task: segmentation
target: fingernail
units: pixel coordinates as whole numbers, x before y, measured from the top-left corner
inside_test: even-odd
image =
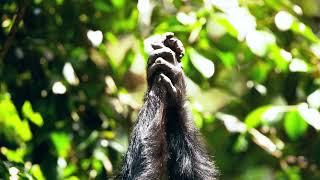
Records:
[[[155,63],[160,64],[161,62],[161,60],[160,59],[156,59]]]
[[[172,32],[167,32],[166,34],[166,38],[168,38],[168,39],[173,37],[174,35],[174,33]]]

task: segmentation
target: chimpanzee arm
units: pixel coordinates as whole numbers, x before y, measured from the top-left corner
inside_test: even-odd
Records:
[[[120,179],[127,180],[132,180],[159,179],[164,170],[164,161],[166,154],[166,144],[164,131],[165,131],[163,118],[164,118],[163,110],[165,105],[161,102],[165,93],[160,87],[155,85],[146,93],[146,97],[144,105],[140,112],[136,123],[132,132],[131,139],[128,150],[125,156],[124,161],[124,166],[123,166]]]
[[[176,108],[172,107],[167,109],[167,126],[167,141],[168,145],[169,157],[167,161],[167,168],[169,179],[176,180],[174,179],[193,180],[214,180],[217,174],[214,169],[213,163],[207,154],[198,131],[195,127],[188,110],[183,106],[179,106]]]
[[[184,50],[182,43],[177,39],[170,35],[163,41],[165,46],[158,45],[158,48],[149,58],[151,64],[149,67],[149,74],[153,74],[152,72],[161,71],[161,81],[163,86],[167,91],[167,97],[165,103],[165,108],[164,115],[165,113],[166,140],[168,147],[167,172],[168,178],[173,180],[177,179],[190,180],[198,179],[205,180],[214,180],[217,173],[214,169],[213,163],[207,153],[205,149],[198,131],[195,126],[190,112],[185,105],[186,97],[186,90],[185,77],[180,63],[180,58],[183,56]]]
[[[174,38],[172,34],[167,34],[161,42],[153,45],[154,50],[148,60],[147,74],[148,88],[145,103],[139,114],[138,119],[132,133],[132,135],[128,151],[125,156],[124,164],[121,174],[121,179],[144,179],[161,179],[163,178],[175,180],[214,180],[216,173],[213,164],[205,150],[197,130],[194,125],[193,121],[188,114],[189,111],[185,108],[186,91],[185,78],[180,64],[180,60],[184,53],[184,49],[180,41]]]

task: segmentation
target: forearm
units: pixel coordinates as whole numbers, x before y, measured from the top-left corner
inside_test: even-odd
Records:
[[[147,93],[147,97],[143,107],[139,113],[135,126],[132,132],[131,139],[128,151],[125,157],[125,165],[122,171],[122,179],[148,179],[159,178],[161,171],[161,167],[163,167],[163,162],[165,154],[166,149],[165,132],[163,117],[163,112],[164,106],[160,94],[161,89],[157,87],[152,87]]]
[[[191,117],[187,112],[188,112],[185,106],[179,106],[178,105],[179,109],[174,108],[168,109],[167,116],[167,128],[166,132],[167,134],[169,157],[168,162],[168,166],[169,174],[173,177],[179,177],[183,176],[183,179],[204,179],[209,180],[214,179],[214,171],[212,162],[208,156],[198,132]]]

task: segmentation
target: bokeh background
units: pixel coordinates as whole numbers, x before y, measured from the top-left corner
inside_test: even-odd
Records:
[[[107,179],[115,175],[121,164],[122,155],[127,150],[129,134],[139,110],[143,103],[143,96],[146,89],[145,70],[150,36],[171,31],[185,44],[186,54],[182,61],[188,84],[189,106],[193,114],[196,126],[201,130],[209,151],[221,173],[220,179],[258,180],[297,180],[320,179],[320,60],[320,1],[315,0],[140,0],[0,0],[0,179]]]

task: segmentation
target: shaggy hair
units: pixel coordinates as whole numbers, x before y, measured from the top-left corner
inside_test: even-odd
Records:
[[[159,47],[164,49],[154,53],[149,57],[148,70],[147,74],[149,86],[145,96],[145,101],[132,132],[131,139],[127,153],[125,155],[122,169],[118,179],[129,180],[150,180],[154,179],[191,180],[214,180],[217,174],[214,168],[213,163],[208,156],[198,132],[194,125],[193,121],[185,106],[186,98],[186,88],[184,75],[182,69],[178,65],[175,53],[172,49]],[[164,59],[169,62],[176,66],[169,68],[160,68],[156,71],[152,71],[152,66],[159,57]],[[165,73],[165,77],[170,77],[168,81],[160,79],[159,71]],[[180,68],[179,73],[168,72],[176,68]],[[175,85],[170,88],[171,83]],[[174,97],[172,92],[176,93]],[[167,66],[158,62],[163,66]]]

